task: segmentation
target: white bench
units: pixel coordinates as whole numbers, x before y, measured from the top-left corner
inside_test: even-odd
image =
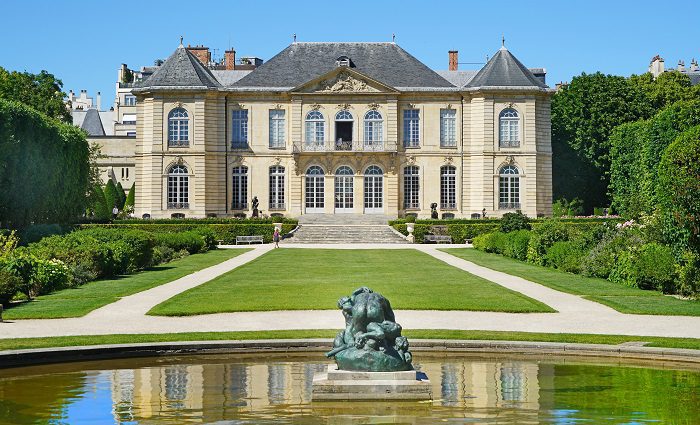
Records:
[[[251,236],[236,236],[236,246],[240,243],[245,243],[249,244],[254,243],[258,243],[262,244],[263,242],[263,236],[261,235],[255,235]]]

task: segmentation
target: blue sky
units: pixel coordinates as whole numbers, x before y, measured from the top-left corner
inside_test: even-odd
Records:
[[[547,80],[550,85],[583,72],[602,72],[623,75],[645,72],[651,57],[660,53],[670,67],[682,58],[688,66],[692,57],[700,58],[698,39],[700,1],[553,1],[366,1],[320,2],[149,0],[143,1],[3,0],[0,30],[0,65],[8,69],[35,72],[45,69],[62,79],[65,91],[87,89],[90,94],[101,91],[104,105],[109,106],[113,100],[117,68],[124,62],[133,68],[152,64],[154,59],[167,57],[178,46],[180,34],[190,44],[204,44],[221,54],[232,45],[239,55],[251,55],[268,59],[290,43],[292,34],[296,32],[299,41],[390,41],[394,32],[397,43],[433,69],[447,69],[448,49],[459,50],[459,62],[481,62],[500,47],[501,35],[505,33],[506,45],[527,67],[545,67],[548,71]],[[474,69],[480,65],[465,65],[460,69]]]

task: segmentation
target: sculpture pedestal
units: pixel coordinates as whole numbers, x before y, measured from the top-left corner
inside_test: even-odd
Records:
[[[336,369],[336,365],[329,365],[327,373],[319,373],[314,376],[312,388],[312,401],[329,400],[358,400],[371,401],[394,400],[406,400],[419,401],[432,399],[432,388],[430,382],[424,373],[415,371],[381,372],[342,371]]]

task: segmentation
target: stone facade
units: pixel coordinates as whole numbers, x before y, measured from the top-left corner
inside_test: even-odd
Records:
[[[420,217],[430,217],[432,203],[438,203],[438,212],[464,218],[485,210],[488,217],[519,209],[529,216],[551,215],[552,191],[551,178],[550,90],[532,74],[499,76],[503,84],[488,80],[516,59],[503,48],[480,72],[467,75],[473,81],[487,81],[481,86],[459,85],[460,71],[450,71],[446,79],[429,70],[406,84],[427,81],[423,86],[402,87],[377,79],[382,70],[362,66],[364,49],[343,64],[343,56],[315,59],[336,61],[335,66],[296,86],[261,87],[253,77],[259,72],[271,72],[270,67],[283,67],[279,59],[268,62],[232,84],[220,84],[224,71],[211,72],[182,46],[152,76],[133,91],[136,96],[136,215],[201,217],[251,214],[251,198],[257,197],[263,214],[294,216],[310,213],[379,213],[394,217],[413,212]],[[175,124],[186,126],[186,139],[173,144],[173,111],[184,111],[185,118]],[[503,141],[504,110],[516,116],[509,125],[517,140]],[[517,171],[516,181],[506,176],[507,202],[503,202],[503,169],[511,164]],[[323,135],[310,137],[309,126],[323,127]],[[372,110],[381,118],[368,125],[366,118]],[[410,110],[417,117],[412,127],[405,115]],[[313,166],[320,167],[321,175],[306,175]],[[272,115],[278,118],[271,138]],[[417,177],[407,176],[408,167],[417,172]],[[184,173],[184,179],[172,173],[176,168]],[[232,175],[245,169],[245,179]],[[309,113],[321,118],[310,124]],[[414,137],[404,134],[409,127]],[[517,82],[522,76],[529,84]]]

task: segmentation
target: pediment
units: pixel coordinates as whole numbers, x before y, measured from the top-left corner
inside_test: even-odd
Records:
[[[361,73],[350,68],[344,67],[340,67],[322,76],[305,83],[292,90],[292,92],[322,94],[371,93],[396,92],[396,90]]]

